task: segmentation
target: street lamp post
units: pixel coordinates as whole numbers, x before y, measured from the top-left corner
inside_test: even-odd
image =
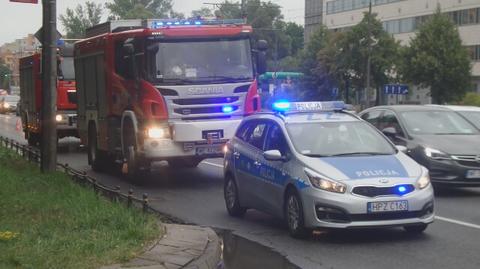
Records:
[[[369,108],[370,98],[369,94],[370,86],[371,66],[371,52],[372,48],[371,43],[371,24],[370,19],[371,21],[372,7],[372,1],[370,0],[369,3],[369,8],[367,24],[367,31],[368,35],[367,40],[368,44],[367,53],[367,64],[366,68],[367,72],[366,79],[366,84],[364,97],[365,99],[365,108]]]

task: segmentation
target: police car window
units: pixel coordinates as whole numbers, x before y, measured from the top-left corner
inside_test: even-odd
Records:
[[[354,121],[350,122],[328,122],[306,123],[291,123],[287,124],[287,130],[297,152],[304,155],[316,157],[343,155],[353,155],[357,153],[377,155],[388,155],[396,152],[393,146],[371,126],[361,121]]]
[[[389,111],[385,111],[383,115],[380,120],[380,122],[378,128],[379,130],[383,130],[386,128],[395,128],[396,132],[397,132],[398,136],[404,137],[404,135],[400,125],[397,118],[393,112]]]
[[[280,127],[276,124],[272,125],[268,133],[265,144],[265,151],[272,150],[278,150],[283,154],[281,155],[286,155],[288,147],[283,133]]]
[[[239,128],[236,133],[236,137],[244,141],[246,141],[246,140],[248,133],[249,130],[252,126],[253,122],[248,122],[239,127]]]
[[[261,150],[263,150],[263,144],[267,128],[267,123],[258,123],[251,131],[247,136],[247,140],[246,142]]]

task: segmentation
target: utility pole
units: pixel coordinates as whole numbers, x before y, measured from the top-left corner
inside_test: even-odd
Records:
[[[42,59],[42,101],[43,105],[41,114],[42,120],[41,161],[41,170],[43,173],[56,171],[57,155],[57,150],[56,113],[56,102],[57,96],[56,92],[57,76],[57,48],[56,44],[57,40],[56,19],[56,0],[42,0],[43,8]]]
[[[366,68],[367,72],[366,79],[366,84],[364,98],[365,96],[365,108],[368,108],[370,100],[369,99],[370,95],[369,94],[370,87],[371,59],[371,49],[372,51],[371,44],[371,23],[372,5],[372,1],[370,0],[369,4],[369,8],[367,24],[367,35],[368,41],[367,39],[368,44],[367,51],[367,64]]]
[[[241,3],[241,13],[242,19],[246,20],[247,19],[247,15],[246,0],[242,0]]]

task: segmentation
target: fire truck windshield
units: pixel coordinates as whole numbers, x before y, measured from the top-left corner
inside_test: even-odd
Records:
[[[248,38],[235,39],[168,40],[151,41],[147,45],[147,55],[148,74],[149,80],[159,83],[192,84],[227,83],[231,82],[252,81],[254,76],[250,43]]]
[[[75,80],[74,64],[74,60],[73,57],[62,57],[58,66],[58,78],[61,80]]]

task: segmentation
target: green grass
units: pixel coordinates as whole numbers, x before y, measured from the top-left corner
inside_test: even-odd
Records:
[[[20,159],[10,151],[0,148],[0,268],[97,268],[103,265],[124,262],[138,255],[147,244],[159,236],[161,232],[154,216],[144,214],[138,210],[131,209],[98,196],[92,191],[74,183],[63,173],[41,174],[36,166]],[[5,232],[17,233],[15,237]]]

